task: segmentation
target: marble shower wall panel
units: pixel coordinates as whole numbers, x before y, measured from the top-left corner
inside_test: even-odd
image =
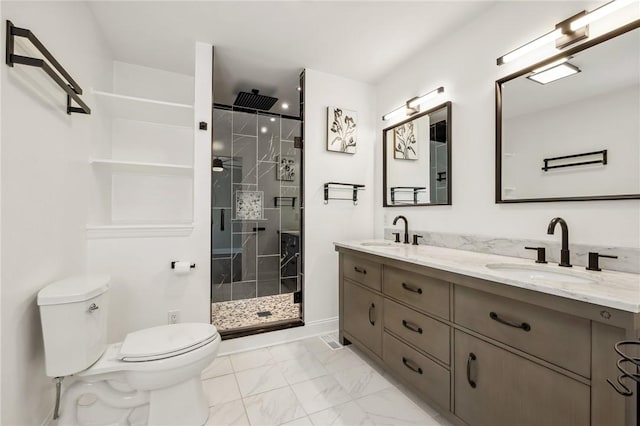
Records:
[[[212,258],[232,258],[232,224],[231,219],[232,211],[230,208],[226,209],[213,208],[212,211],[212,226],[211,230],[214,243],[212,250]]]
[[[258,296],[265,296],[279,294],[279,275],[280,257],[277,255],[274,256],[258,257]]]
[[[249,281],[245,282],[234,282],[232,285],[232,300],[240,300],[244,299],[255,298],[257,293],[256,292],[256,281]]]
[[[258,135],[258,161],[271,161],[275,162],[280,153],[280,118],[276,117],[258,115],[258,126],[259,130]]]
[[[280,209],[264,209],[264,216],[266,220],[259,223],[258,226],[266,229],[258,231],[258,255],[279,255],[280,221]]]
[[[232,194],[232,172],[230,167],[225,167],[222,172],[211,172],[214,173],[212,181],[212,207],[229,208],[233,207]]]
[[[256,233],[250,233],[248,234],[245,233],[241,234],[233,234],[233,251],[232,274],[232,281],[234,282],[256,280]]]
[[[233,184],[257,184],[257,138],[254,136],[246,136],[233,134],[233,140],[232,155],[234,160],[233,175]]]
[[[270,208],[275,208],[274,198],[280,196],[280,182],[275,178],[278,170],[277,163],[269,162],[258,162],[258,190],[264,192],[264,206]]]
[[[281,288],[280,290],[281,294],[294,292],[298,290],[298,278],[285,278],[281,279]]]

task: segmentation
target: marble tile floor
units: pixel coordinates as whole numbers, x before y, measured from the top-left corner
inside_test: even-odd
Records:
[[[260,297],[233,301],[219,302],[212,303],[212,323],[221,331],[269,323],[277,321],[296,319],[300,318],[300,304],[293,304],[293,293]],[[263,312],[268,310],[272,315],[262,317],[258,316],[258,312]]]
[[[218,357],[202,374],[203,385],[209,401],[209,417],[207,425],[257,425],[261,426],[280,425],[394,425],[447,426],[451,424],[409,390],[391,378],[376,364],[351,345],[333,351],[319,336],[308,339],[241,353]]]

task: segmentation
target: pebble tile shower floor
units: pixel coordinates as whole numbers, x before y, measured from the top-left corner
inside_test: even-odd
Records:
[[[395,381],[362,353],[351,346],[332,350],[320,336],[308,339],[230,355],[218,357],[202,374],[203,383],[210,407],[207,425],[258,425],[262,426],[277,425],[395,425],[448,426],[452,425],[407,389]]]
[[[268,323],[276,321],[298,319],[300,318],[300,304],[293,304],[293,293],[286,294],[260,297],[234,301],[218,302],[212,303],[212,323],[220,331]],[[261,316],[257,314],[268,311],[271,315]]]

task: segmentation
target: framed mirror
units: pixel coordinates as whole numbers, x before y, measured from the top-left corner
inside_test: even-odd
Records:
[[[496,203],[630,199],[640,199],[640,20],[634,22],[506,77],[496,82]]]
[[[451,102],[447,102],[427,111],[418,114],[383,130],[383,207],[399,207],[445,205],[451,205]]]

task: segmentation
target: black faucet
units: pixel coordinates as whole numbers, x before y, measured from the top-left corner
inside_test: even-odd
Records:
[[[571,267],[570,260],[570,252],[568,246],[568,228],[566,223],[561,217],[556,217],[551,220],[548,226],[547,234],[552,235],[554,234],[554,230],[558,222],[561,226],[562,234],[561,260],[559,266],[567,267]]]
[[[396,217],[395,217],[393,221],[393,225],[396,225],[397,221],[401,219],[404,220],[404,244],[409,244],[409,243],[408,222],[405,216],[400,215]]]

